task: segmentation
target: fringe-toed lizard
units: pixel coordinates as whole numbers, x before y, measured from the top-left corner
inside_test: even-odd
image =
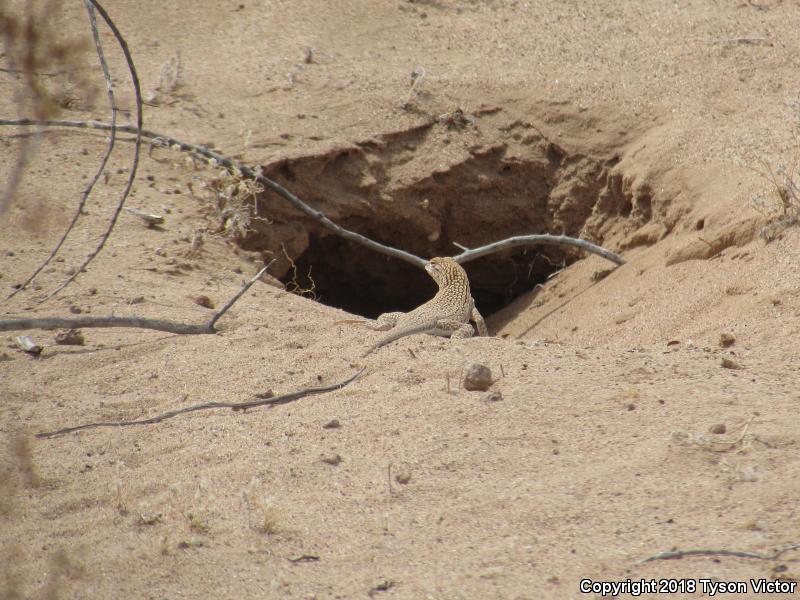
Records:
[[[488,332],[483,318],[475,306],[466,272],[454,259],[448,257],[431,259],[424,267],[440,288],[433,298],[408,313],[394,312],[381,314],[375,322],[354,321],[365,324],[373,330],[384,331],[392,329],[390,333],[366,350],[361,356],[364,357],[383,346],[403,337],[419,333],[426,333],[460,339],[471,337],[476,333],[469,321],[474,321],[479,336],[487,336]]]

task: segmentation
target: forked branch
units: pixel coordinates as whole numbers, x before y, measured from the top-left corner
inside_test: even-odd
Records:
[[[78,317],[41,317],[0,320],[0,331],[10,331],[32,329],[85,328],[110,327],[130,327],[155,330],[178,334],[192,335],[213,334],[217,332],[215,326],[217,322],[250,287],[255,283],[274,261],[273,260],[259,271],[252,279],[245,283],[237,293],[205,323],[195,324],[165,320],[136,317],[121,317],[113,316],[99,317],[87,315]]]

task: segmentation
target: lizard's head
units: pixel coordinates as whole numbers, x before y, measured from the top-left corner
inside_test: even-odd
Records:
[[[466,274],[464,270],[453,258],[447,257],[434,257],[426,264],[425,269],[428,273],[436,282],[440,288],[454,281],[462,280],[466,280]]]

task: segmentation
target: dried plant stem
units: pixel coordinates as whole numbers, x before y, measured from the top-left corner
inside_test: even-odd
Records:
[[[16,289],[5,299],[10,299],[19,292],[25,289],[35,278],[52,260],[56,255],[73,229],[83,211],[86,202],[93,189],[103,172],[113,150],[116,138],[116,121],[118,109],[115,99],[112,80],[102,47],[97,25],[94,7],[89,0],[85,0],[94,42],[99,61],[104,75],[111,113],[110,134],[106,149],[96,173],[84,190],[78,206],[68,226],[62,236],[45,261]]]
[[[166,412],[154,417],[140,420],[97,422],[68,427],[49,432],[43,432],[36,434],[36,438],[49,438],[91,428],[108,427],[117,427],[153,424],[158,423],[181,414],[203,410],[222,408],[227,408],[238,411],[266,405],[272,407],[294,401],[306,396],[320,394],[341,389],[356,380],[364,371],[366,367],[362,367],[359,371],[347,379],[327,386],[303,389],[275,397],[251,401],[237,402],[208,402]]]
[[[97,0],[85,0],[93,6],[105,21],[122,49],[129,71],[134,90],[136,107],[136,122],[134,152],[127,182],[110,222],[96,247],[87,257],[74,274],[47,296],[43,301],[47,300],[57,294],[78,277],[88,264],[101,252],[112,232],[126,200],[132,188],[139,162],[140,146],[142,136],[141,132],[143,123],[143,106],[140,85],[134,63],[126,42],[113,21]],[[116,128],[112,126],[112,132]]]
[[[694,549],[676,550],[661,552],[639,562],[641,564],[657,560],[665,560],[678,559],[690,556],[727,556],[758,559],[765,560],[775,560],[788,551],[800,548],[800,543],[786,546],[772,553],[767,554],[752,552],[740,551],[736,551],[725,549],[702,548]]]

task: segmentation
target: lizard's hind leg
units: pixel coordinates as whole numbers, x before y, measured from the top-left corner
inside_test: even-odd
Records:
[[[474,330],[471,324],[455,320],[438,320],[436,323],[436,327],[434,334],[452,338],[453,339],[463,339],[475,336],[474,335]]]
[[[398,321],[405,313],[401,312],[382,313],[375,321],[366,322],[366,325],[371,329],[378,331],[386,331],[395,327]]]
[[[383,313],[375,320],[353,319],[338,320],[334,324],[353,324],[362,325],[376,331],[386,331],[393,328],[397,323],[398,319],[406,313],[398,312],[392,312],[390,313]]]

